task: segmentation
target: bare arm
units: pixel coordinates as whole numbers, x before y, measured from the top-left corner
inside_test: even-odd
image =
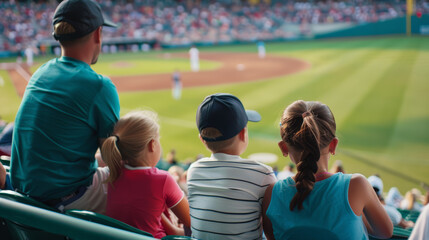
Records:
[[[173,212],[178,218],[186,227],[190,227],[191,223],[190,216],[189,204],[187,199],[186,197],[182,197],[184,198],[175,206],[170,209],[173,211]]]
[[[6,176],[7,174],[6,170],[1,162],[0,163],[0,189],[5,189],[6,185]]]
[[[101,148],[103,144],[106,139],[107,138],[99,138],[99,147],[95,155],[95,159],[97,160],[98,164],[99,167],[103,167],[107,166],[103,160],[101,154]]]
[[[382,205],[379,200],[374,190],[365,177],[359,174],[353,174],[352,178],[350,182],[349,193],[349,203],[352,208],[354,213],[359,216],[363,214],[363,219],[366,226],[369,234],[377,238],[391,238],[393,231],[393,225],[387,213]]]
[[[270,220],[266,214],[266,212],[268,208],[271,201],[272,191],[275,183],[273,183],[266,189],[262,205],[262,216],[264,233],[265,233],[267,239],[270,240],[275,240],[272,227],[272,224]]]
[[[165,230],[167,235],[177,235],[184,236],[184,229],[179,227],[175,225],[166,217],[164,213],[162,213],[161,218],[161,222],[164,227]]]

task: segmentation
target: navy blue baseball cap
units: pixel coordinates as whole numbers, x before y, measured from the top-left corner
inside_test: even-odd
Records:
[[[53,23],[54,27],[57,23],[66,22],[72,25],[76,31],[69,34],[65,34],[57,35],[54,31],[53,35],[56,40],[71,40],[79,38],[84,36],[92,32],[102,25],[105,26],[116,27],[117,25],[103,17],[100,5],[96,2],[92,0],[65,0],[59,4],[55,11],[53,19]]]
[[[248,121],[254,122],[258,122],[262,119],[258,112],[251,110],[246,110],[240,100],[236,97],[230,94],[222,93],[217,93],[206,97],[197,110],[196,121],[199,132],[206,128],[211,127],[219,130],[222,136],[215,138],[216,139],[201,137],[206,141],[210,142],[226,140],[235,136],[246,126]]]

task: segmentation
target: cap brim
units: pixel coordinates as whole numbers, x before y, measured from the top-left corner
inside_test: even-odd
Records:
[[[116,28],[119,26],[113,22],[109,20],[104,17],[103,16],[104,20],[103,26],[113,27]]]
[[[255,122],[259,122],[261,119],[261,115],[257,112],[253,110],[246,110],[246,114],[248,118],[248,121]]]

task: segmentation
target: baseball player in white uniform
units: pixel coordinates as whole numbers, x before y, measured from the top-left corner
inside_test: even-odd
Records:
[[[198,72],[199,70],[199,53],[198,49],[194,46],[193,45],[189,51],[190,58],[191,70],[194,72]]]

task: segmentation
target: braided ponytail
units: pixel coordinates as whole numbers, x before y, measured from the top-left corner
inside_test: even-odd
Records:
[[[313,189],[316,180],[314,175],[318,169],[317,162],[320,157],[320,150],[328,145],[335,136],[335,121],[331,112],[327,106],[318,102],[307,102],[300,100],[288,106],[283,114],[281,132],[282,140],[301,153],[300,159],[298,159],[297,168],[297,173],[295,179],[297,192],[291,201],[290,206],[291,211],[297,206],[299,210],[303,209],[303,202]]]

